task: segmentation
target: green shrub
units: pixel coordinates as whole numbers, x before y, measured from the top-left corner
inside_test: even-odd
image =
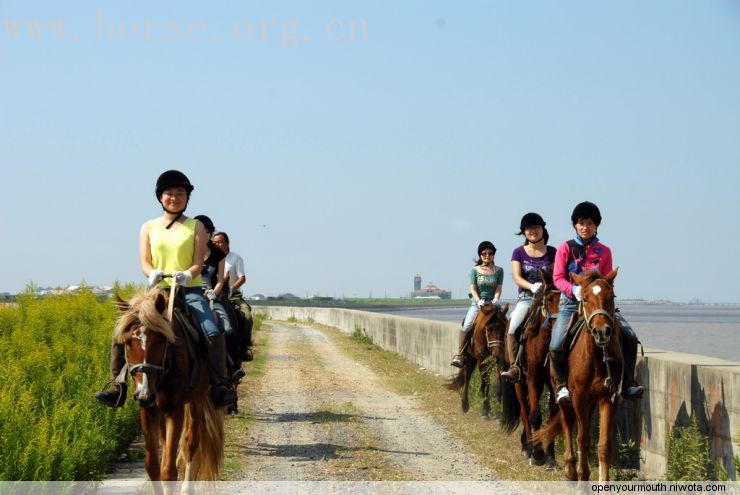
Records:
[[[666,479],[674,481],[697,481],[708,480],[712,471],[709,456],[709,443],[707,437],[701,430],[693,414],[689,426],[675,426],[668,438],[668,453]]]
[[[3,378],[0,387],[0,480],[86,480],[99,478],[138,431],[138,407],[131,400],[123,410],[114,410],[101,406],[92,396],[108,379],[110,340],[118,311],[109,300],[99,301],[89,290],[77,294],[49,296],[39,300],[29,293],[17,297],[17,306],[0,307],[0,374]]]

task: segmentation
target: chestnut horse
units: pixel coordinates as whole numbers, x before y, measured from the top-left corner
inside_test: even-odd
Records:
[[[522,357],[520,365],[522,379],[515,383],[500,377],[500,387],[502,391],[502,410],[501,423],[505,432],[512,433],[521,421],[523,428],[520,439],[522,452],[529,461],[529,464],[555,466],[554,442],[550,441],[543,450],[541,443],[532,442],[532,433],[542,427],[542,418],[539,401],[546,386],[549,392],[549,417],[554,417],[557,411],[552,388],[550,382],[549,367],[545,366],[553,324],[558,314],[560,291],[554,288],[551,269],[547,271],[539,270],[542,288],[534,297],[522,327]],[[508,347],[505,354],[507,365],[510,365]]]
[[[621,391],[623,374],[623,357],[621,347],[621,328],[615,315],[613,283],[619,271],[615,269],[603,278],[597,271],[589,271],[582,275],[573,275],[573,281],[581,287],[582,300],[579,309],[580,317],[578,323],[582,322],[583,326],[568,356],[569,371],[567,383],[572,395],[572,404],[561,404],[559,413],[551,419],[546,427],[533,435],[535,441],[549,442],[562,431],[565,435],[565,472],[567,479],[587,481],[590,475],[588,460],[590,444],[590,420],[595,407],[599,407],[599,440],[598,445],[599,481],[609,481],[611,445],[611,436],[617,397]],[[572,440],[574,418],[578,427],[578,471],[576,471]]]
[[[480,390],[483,400],[483,408],[482,417],[487,419],[490,413],[489,389],[490,371],[491,367],[490,358],[496,361],[499,370],[503,362],[505,332],[506,332],[508,304],[500,306],[486,302],[481,308],[474,321],[472,330],[463,354],[465,363],[456,376],[446,383],[445,387],[451,390],[459,390],[461,394],[461,403],[463,412],[467,412],[469,408],[469,401],[468,392],[473,370],[477,367],[480,375],[481,383]]]
[[[191,383],[191,358],[185,339],[184,331],[177,317],[170,322],[166,316],[168,303],[166,296],[156,289],[136,294],[128,303],[120,300],[118,304],[121,314],[117,326],[116,341],[124,343],[128,369],[136,385],[134,397],[141,407],[140,419],[146,445],[145,468],[152,481],[178,481],[177,458],[179,445],[185,466],[183,492],[191,488],[187,482],[197,480],[214,480],[218,475],[223,457],[224,441],[223,413],[216,410],[210,396],[207,364],[204,359],[199,363],[197,373]],[[162,493],[161,483],[155,483],[155,491]],[[161,441],[162,461],[158,460]],[[165,488],[169,493],[171,485],[165,484]]]

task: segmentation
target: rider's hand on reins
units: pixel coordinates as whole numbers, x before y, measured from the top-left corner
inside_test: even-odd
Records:
[[[163,270],[153,269],[150,273],[148,278],[149,284],[148,288],[150,289],[156,286],[165,276]]]

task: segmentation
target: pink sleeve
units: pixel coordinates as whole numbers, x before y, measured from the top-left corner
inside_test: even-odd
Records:
[[[613,265],[612,254],[610,248],[603,246],[604,253],[603,253],[601,265],[600,270],[601,275],[605,276],[610,273],[613,269]]]
[[[570,298],[573,298],[572,289],[573,285],[570,281],[568,275],[567,263],[569,258],[570,248],[566,242],[557,247],[555,258],[553,273],[553,279],[555,287]]]

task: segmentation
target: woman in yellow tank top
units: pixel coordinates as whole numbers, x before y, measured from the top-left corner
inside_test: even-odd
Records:
[[[142,272],[149,278],[149,286],[169,287],[171,280],[163,278],[166,272],[172,275],[177,285],[182,287],[186,303],[197,318],[208,345],[208,364],[210,372],[212,397],[216,407],[224,407],[236,401],[236,394],[228,384],[226,374],[225,339],[220,332],[201,287],[201,271],[207,248],[208,235],[202,223],[184,215],[193,187],[187,177],[180,171],[168,170],[160,175],[154,192],[164,211],[161,217],[145,222],[140,231],[139,256]],[[109,387],[104,391],[96,394],[96,398],[104,404],[113,407],[120,407],[124,404],[126,395],[126,383],[119,376],[125,362],[124,345],[113,343],[111,351],[111,371],[112,379]]]

